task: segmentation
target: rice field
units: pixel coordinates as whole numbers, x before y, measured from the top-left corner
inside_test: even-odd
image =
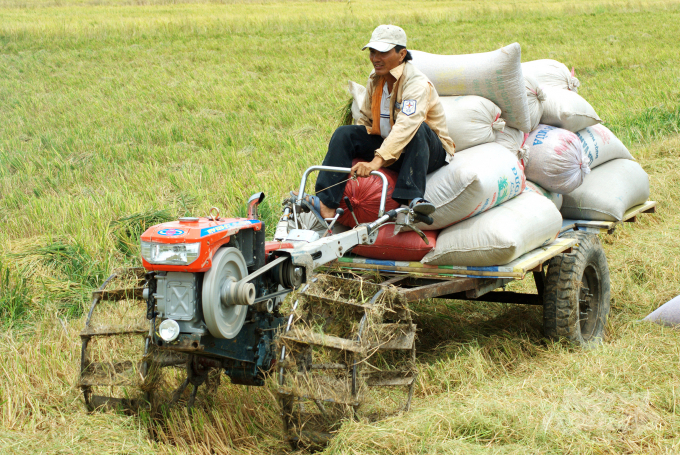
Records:
[[[363,83],[371,69],[366,55],[360,51],[376,24],[397,23],[407,31],[410,48],[436,53],[487,52],[516,41],[522,45],[523,61],[552,57],[575,69],[584,96],[650,175],[652,199],[659,202],[658,212],[603,237],[612,278],[612,307],[606,342],[599,350],[581,351],[542,338],[540,308],[438,300],[418,304],[420,374],[412,412],[377,423],[347,422],[325,452],[336,454],[527,454],[671,454],[680,452],[680,332],[639,321],[646,315],[680,293],[680,201],[680,33],[680,1],[654,1],[326,1],[0,0],[0,453],[193,453],[288,453],[271,389],[225,384],[191,415],[180,409],[158,422],[143,413],[87,413],[76,382],[80,356],[80,333],[91,293],[116,267],[139,264],[138,237],[148,226],[186,214],[203,215],[214,205],[224,214],[245,214],[245,200],[257,190],[268,194],[262,210],[270,232],[276,222],[280,198],[296,185],[304,168],[320,162],[347,100],[347,79]]]

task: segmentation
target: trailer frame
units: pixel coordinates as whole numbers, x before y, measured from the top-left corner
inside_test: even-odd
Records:
[[[349,255],[341,258],[325,268],[325,272],[347,276],[370,272],[377,275],[376,282],[386,285],[393,285],[398,288],[398,292],[410,302],[435,298],[542,306],[544,302],[546,267],[550,260],[560,254],[568,254],[578,247],[578,240],[564,237],[567,233],[577,231],[594,235],[603,233],[612,234],[619,225],[628,222],[636,222],[639,214],[656,212],[657,201],[648,201],[643,204],[629,209],[619,221],[564,220],[558,238],[548,245],[543,246],[525,254],[504,266],[480,267],[430,266],[415,262],[388,261],[369,259]],[[532,273],[538,294],[529,294],[504,290],[510,282],[524,279],[528,273]]]

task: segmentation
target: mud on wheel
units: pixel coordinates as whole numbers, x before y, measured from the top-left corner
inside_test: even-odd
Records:
[[[209,385],[219,384],[219,375],[214,374],[214,368],[189,355],[160,349],[149,343],[150,321],[146,319],[147,309],[146,301],[143,297],[143,290],[146,283],[146,271],[140,267],[115,271],[94,294],[84,329],[80,335],[82,341],[81,358],[81,368],[78,384],[83,392],[85,403],[89,411],[112,409],[132,413],[142,408],[157,412],[168,406],[180,402],[193,405],[198,386],[205,383]]]
[[[82,389],[86,406],[91,411],[101,408],[133,409],[142,404],[143,399],[139,392],[149,364],[143,356],[150,325],[146,318],[146,305],[142,296],[143,288],[146,283],[145,270],[140,267],[115,271],[94,294],[84,328],[80,335],[82,341],[81,360],[81,369],[78,384]]]
[[[278,367],[278,392],[284,426],[292,446],[323,447],[346,419],[360,419],[375,420],[409,409],[417,373],[415,359],[415,328],[406,302],[393,287],[379,285],[362,279],[347,279],[326,275],[318,275],[300,293],[284,332],[279,338],[281,350]]]
[[[543,309],[544,331],[546,336],[557,339],[563,338],[578,346],[591,347],[602,343],[610,307],[610,279],[608,266],[604,251],[597,236],[577,231],[566,233],[563,237],[576,239],[579,241],[571,253],[558,255],[550,260],[546,277]]]

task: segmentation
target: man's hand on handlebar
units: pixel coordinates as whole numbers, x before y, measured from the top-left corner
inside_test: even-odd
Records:
[[[360,162],[352,166],[350,176],[353,177],[355,176],[360,177],[368,177],[372,171],[376,171],[382,167],[385,161],[383,158],[378,155],[377,154],[371,162]]]

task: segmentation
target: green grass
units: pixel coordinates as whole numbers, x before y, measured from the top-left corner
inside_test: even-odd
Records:
[[[140,254],[140,247],[139,238],[148,228],[157,224],[173,220],[168,209],[151,211],[143,213],[137,213],[112,220],[109,227],[114,238],[116,249],[121,253],[130,258],[137,258]],[[188,208],[183,204],[183,208],[185,212],[189,212]]]
[[[30,302],[25,278],[20,274],[12,272],[9,267],[6,267],[0,262],[0,326],[10,327],[18,322],[23,321],[29,310]]]
[[[40,453],[269,452],[285,448],[269,392],[224,385],[227,394],[193,426],[178,416],[169,427],[156,427],[143,418],[112,414],[86,415],[75,383],[81,350],[78,335],[91,291],[116,267],[138,263],[136,237],[150,224],[188,214],[203,215],[214,205],[224,214],[245,215],[245,201],[257,190],[268,194],[261,211],[272,234],[282,196],[298,185],[303,169],[322,160],[329,138],[346,111],[346,80],[364,82],[371,66],[362,48],[376,24],[394,22],[406,28],[411,48],[438,53],[487,52],[516,41],[522,45],[523,61],[551,57],[577,69],[582,94],[650,174],[653,198],[660,203],[659,213],[603,238],[612,274],[612,311],[607,342],[602,349],[580,353],[542,339],[539,309],[436,301],[419,306],[421,374],[412,413],[373,425],[354,423],[346,425],[328,453],[678,453],[678,332],[636,322],[679,292],[680,128],[680,3],[673,1],[458,1],[200,2],[101,0],[0,0],[0,328],[0,453]]]

